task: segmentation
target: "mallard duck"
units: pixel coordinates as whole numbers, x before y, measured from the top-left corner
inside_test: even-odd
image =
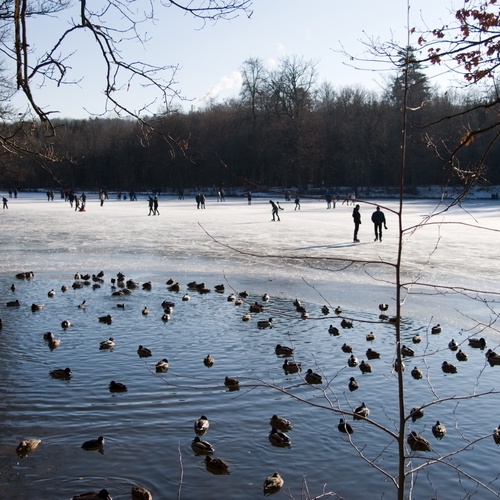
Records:
[[[81,275],[81,279],[85,281],[90,279],[91,277],[91,276],[88,272],[87,274]]]
[[[151,291],[152,289],[152,284],[150,280],[149,282],[142,283],[142,289],[147,291]]]
[[[103,350],[106,349],[113,349],[115,346],[115,342],[113,337],[110,337],[110,338],[101,342],[100,343],[99,349]]]
[[[119,290],[118,291],[114,291],[112,294],[112,296],[120,296],[120,297],[124,295],[124,292]]]
[[[382,321],[387,321],[389,320],[389,316],[384,313],[382,313],[379,315],[379,319]]]
[[[180,284],[177,282],[174,283],[168,286],[168,290],[172,292],[179,292],[181,288]]]
[[[7,307],[19,307],[20,305],[19,299],[18,301],[17,299],[13,301],[8,301],[6,304]]]
[[[335,336],[339,336],[340,334],[340,332],[338,328],[333,326],[334,325],[330,325],[328,331],[329,334]]]
[[[352,353],[351,355],[348,359],[347,363],[349,367],[356,367],[358,364],[358,360]]]
[[[288,420],[284,418],[280,417],[276,415],[273,415],[270,420],[269,423],[271,426],[279,431],[286,432],[292,430],[292,423]]]
[[[230,390],[239,390],[239,380],[226,376],[224,381],[224,385]]]
[[[283,478],[282,478],[278,472],[274,472],[273,475],[266,478],[263,485],[263,492],[265,496],[273,494],[279,492],[283,486],[284,482]]]
[[[422,339],[420,335],[417,334],[412,337],[412,342],[415,344],[421,343]]]
[[[273,326],[273,320],[271,317],[267,320],[261,320],[257,322],[257,325],[259,329],[264,329],[269,328]]]
[[[55,335],[51,332],[50,331],[43,334],[43,339],[48,341],[51,340],[55,339]]]
[[[70,327],[71,326],[71,322],[68,320],[63,320],[61,323],[61,327],[64,329],[66,329]]]
[[[128,390],[127,386],[125,384],[112,380],[109,385],[109,388],[110,392],[127,392]]]
[[[252,313],[260,313],[264,311],[264,306],[256,302],[255,303],[250,305],[249,307],[249,311]]]
[[[242,298],[246,298],[250,295],[249,294],[247,291],[243,291],[239,293],[239,296]]]
[[[458,349],[459,345],[453,338],[448,344],[449,349],[453,351],[456,351]]]
[[[294,349],[290,347],[277,344],[275,348],[275,353],[276,355],[285,356],[293,356],[294,352]]]
[[[144,315],[146,315],[150,314],[150,310],[146,307],[148,306],[145,306],[142,311],[143,316]]]
[[[72,372],[70,368],[66,367],[68,368],[62,369],[56,369],[49,372],[49,373],[53,378],[69,380],[72,376]]]
[[[285,359],[283,364],[283,368],[286,373],[287,374],[292,373],[296,373],[300,372],[302,368],[302,364],[299,362],[295,361],[291,361],[287,359]]]
[[[44,306],[43,304],[37,304],[33,303],[31,306],[32,313],[33,312],[43,310]]]
[[[207,470],[213,474],[230,474],[229,466],[228,462],[220,458],[214,458],[209,455],[205,457],[205,465]]]
[[[321,384],[322,382],[322,376],[319,374],[312,371],[312,369],[308,369],[305,376],[305,379],[308,384]]]
[[[196,281],[192,281],[187,284],[187,288],[190,290],[196,290],[198,286],[198,283]],[[171,284],[173,284],[172,282]]]
[[[68,286],[64,285],[61,286],[61,291],[64,293],[68,291]]]
[[[81,448],[88,451],[92,450],[96,450],[102,448],[104,443],[104,436],[100,436],[96,439],[88,440],[81,445]]]
[[[343,419],[341,418],[337,427],[338,427],[339,432],[347,434],[352,434],[354,431],[353,427],[347,422]]]
[[[411,451],[431,451],[431,447],[430,443],[427,439],[422,436],[418,435],[414,430],[407,436],[407,442],[410,447]]]
[[[112,316],[108,314],[109,315],[99,317],[98,320],[99,322],[109,325],[113,324],[112,323]]]
[[[29,439],[27,440],[22,440],[18,445],[16,449],[16,453],[21,457],[25,457],[30,453],[34,451],[39,445],[42,441],[38,439]]]
[[[51,289],[47,294],[48,297],[51,298],[56,296],[56,293],[54,289]]]
[[[273,427],[269,434],[268,438],[270,442],[273,446],[282,447],[287,447],[291,446],[291,440],[289,436],[285,433]]]
[[[343,311],[341,307],[339,306],[337,306],[334,310],[335,314],[338,315],[342,314]]]
[[[415,366],[411,371],[411,375],[414,379],[418,380],[423,378],[423,374],[422,370]]]
[[[490,349],[489,349],[486,354],[486,358],[490,366],[500,365],[500,355],[494,351]]]
[[[353,376],[352,378],[351,376],[348,386],[350,391],[352,392],[358,389],[359,388],[359,384],[358,383]]]
[[[169,363],[167,359],[165,358],[156,363],[155,368],[155,369],[157,373],[162,373],[167,372],[169,367]]]
[[[473,348],[475,348],[484,349],[486,346],[486,340],[483,338],[470,338],[469,341],[469,346]]]
[[[495,444],[500,445],[500,424],[493,432],[493,439],[495,443]]]
[[[225,289],[225,285],[223,284],[219,284],[214,286],[215,291],[219,293],[224,293]]]
[[[204,359],[204,365],[207,367],[212,367],[215,363],[215,358],[210,355],[207,355]]]
[[[200,418],[195,421],[194,426],[194,430],[197,435],[203,435],[208,431],[209,427],[209,421],[205,415],[202,415]]]
[[[442,332],[442,328],[440,324],[437,324],[431,328],[431,333],[434,334],[440,334]]]
[[[186,293],[186,294],[183,295],[182,300],[183,301],[190,301],[191,299],[190,295]]]
[[[432,432],[434,436],[438,439],[442,439],[446,434],[447,430],[444,424],[441,424],[438,420],[435,425],[432,428]]]
[[[376,359],[380,359],[380,353],[371,349],[372,348],[368,348],[366,352],[366,355],[369,360]]]
[[[325,305],[323,305],[321,310],[324,315],[328,315],[330,312],[329,308]]]
[[[248,313],[242,315],[242,321],[246,322],[251,320],[251,315]]]
[[[412,422],[414,422],[419,419],[423,418],[424,414],[424,410],[421,408],[415,408],[417,407],[410,409],[410,413],[409,416],[412,420]]]
[[[464,362],[468,360],[468,355],[460,349],[455,355],[457,360],[461,362]]]
[[[349,344],[344,343],[341,348],[343,352],[348,353],[352,353],[353,349],[352,350],[352,346],[348,345]]]
[[[92,491],[76,495],[72,497],[72,500],[112,500],[112,499],[107,489],[102,489],[99,491]]]
[[[410,357],[414,356],[414,350],[404,345],[401,348],[401,355],[404,357]]]
[[[341,327],[345,329],[348,329],[353,328],[353,322],[351,321],[349,321],[344,318],[341,322]]]
[[[364,374],[365,373],[370,373],[372,372],[372,368],[371,365],[363,360],[362,360],[359,366],[360,371]]]
[[[164,310],[169,309],[173,309],[175,305],[175,303],[171,301],[165,300],[161,303],[161,305]],[[171,311],[169,311],[167,312],[171,313]]]
[[[145,488],[137,486],[132,486],[131,491],[131,500],[153,500],[153,497],[150,491]]]
[[[370,409],[368,408],[364,402],[362,402],[362,404],[356,408],[355,407],[353,418],[355,420],[361,420],[369,417],[370,413]]]
[[[194,451],[196,455],[205,455],[214,453],[214,449],[212,445],[207,441],[201,440],[199,436],[196,436],[193,440],[191,444],[191,447],[193,451]]]
[[[28,271],[30,272],[25,272],[17,273],[16,276],[17,279],[30,279],[35,276],[34,275],[33,271]]]
[[[171,278],[166,281],[166,285],[170,286],[171,285],[175,283],[175,280]]]
[[[236,296],[234,294],[230,294],[227,298],[227,301],[230,302],[234,302],[236,300]]]
[[[371,332],[366,335],[366,340],[369,341],[373,341],[377,338],[376,337],[375,333]]]
[[[61,341],[62,340],[53,338],[48,340],[48,345],[51,350],[55,349],[59,347],[61,343]]]
[[[243,299],[239,298],[235,300],[234,303],[235,306],[239,306],[243,305],[244,302]]]
[[[148,357],[152,356],[152,351],[148,348],[145,347],[141,345],[139,345],[137,352],[140,358],[141,357]]]
[[[404,361],[400,360],[402,361],[400,363],[396,360],[393,365],[394,371],[397,372],[403,372],[405,369],[405,365]]]
[[[389,305],[385,303],[382,303],[378,305],[379,309],[379,310],[384,312],[388,310],[389,306]]]
[[[447,362],[448,361],[443,361],[442,366],[442,371],[445,373],[450,374],[457,373],[457,368],[453,365],[452,364]]]

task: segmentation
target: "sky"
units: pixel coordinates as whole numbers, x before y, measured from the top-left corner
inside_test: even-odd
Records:
[[[347,54],[362,58],[369,58],[365,44],[371,39],[386,41],[393,40],[405,46],[409,11],[409,27],[434,28],[453,20],[453,1],[413,0],[408,12],[407,0],[386,0],[379,2],[360,0],[353,4],[331,0],[316,0],[312,3],[301,0],[254,0],[250,18],[243,14],[233,20],[204,24],[174,8],[157,8],[155,21],[140,26],[148,40],[144,43],[125,42],[122,47],[123,58],[129,60],[143,60],[153,65],[179,66],[174,76],[175,88],[187,99],[179,103],[184,110],[199,109],[212,99],[219,100],[238,95],[241,84],[240,70],[244,61],[252,57],[261,59],[268,68],[276,67],[282,57],[299,57],[316,64],[317,84],[327,81],[337,88],[344,86],[358,86],[377,91],[381,89],[389,75],[386,67],[375,67],[367,62],[354,63]],[[35,97],[45,110],[58,110],[54,116],[81,118],[100,113],[105,109],[103,96],[105,67],[100,63],[94,42],[89,34],[74,35],[64,50],[69,65],[68,78],[76,84],[58,86],[45,81],[34,87]],[[43,53],[59,38],[62,28],[69,26],[70,18],[78,16],[78,8],[52,17],[29,21],[28,32],[33,52]],[[153,103],[150,109],[159,111],[160,107],[152,88],[144,89],[133,80],[130,86],[125,85],[115,93],[134,111],[140,111],[146,103]],[[12,103],[22,109],[25,102],[15,97]],[[122,22],[117,18],[109,20],[109,25]],[[416,34],[411,43],[416,46]]]

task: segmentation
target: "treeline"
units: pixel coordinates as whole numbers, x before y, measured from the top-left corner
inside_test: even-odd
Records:
[[[149,119],[159,133],[151,132],[145,137],[143,127],[135,121],[118,119],[55,120],[57,134],[44,145],[57,160],[46,169],[29,159],[3,156],[0,177],[0,185],[23,187],[68,187],[90,189],[105,187],[113,190],[172,189],[185,189],[218,186],[245,186],[252,190],[269,186],[293,187],[301,189],[311,186],[363,188],[378,187],[391,188],[399,185],[402,137],[402,106],[405,84],[403,74],[396,74],[383,92],[375,93],[356,87],[334,88],[330,83],[316,84],[315,63],[297,58],[283,59],[278,68],[269,71],[259,59],[249,59],[242,65],[243,85],[238,98],[208,105],[203,109],[189,112],[169,111]],[[408,153],[405,175],[405,187],[410,191],[417,186],[460,182],[446,160],[468,130],[487,129],[495,114],[482,108],[480,97],[456,95],[432,89],[424,73],[416,64],[408,73],[408,116],[410,131],[407,140]],[[487,150],[488,180],[500,185],[500,172],[494,163],[500,152],[496,144],[491,145],[492,133],[479,135],[455,160],[463,172],[471,169]],[[462,116],[464,110],[476,107],[475,111]]]

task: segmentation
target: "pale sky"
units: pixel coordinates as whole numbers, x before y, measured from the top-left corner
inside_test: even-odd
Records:
[[[241,79],[239,71],[244,61],[251,57],[262,59],[269,68],[285,56],[296,56],[317,62],[317,84],[327,80],[336,88],[344,86],[361,86],[373,90],[380,90],[389,74],[376,71],[361,71],[348,66],[353,63],[342,51],[343,46],[349,53],[360,57],[367,56],[363,42],[371,38],[387,41],[392,39],[402,45],[406,45],[407,0],[361,0],[351,3],[332,0],[253,0],[253,13],[250,19],[243,15],[230,21],[222,21],[202,27],[199,21],[182,13],[173,7],[157,10],[157,22],[147,26],[147,33],[151,38],[146,44],[130,43],[123,50],[124,59],[135,60],[142,59],[154,65],[179,65],[179,70],[175,76],[178,91],[190,100],[183,105],[185,110],[202,106],[210,97],[218,100],[238,95]],[[69,60],[71,68],[70,74],[79,84],[57,87],[51,83],[34,90],[35,97],[45,109],[60,110],[59,117],[83,118],[88,116],[85,110],[99,114],[104,108],[103,83],[103,68],[99,63],[91,37],[79,35],[68,52],[75,51]],[[434,28],[453,19],[452,3],[458,4],[461,0],[413,0],[410,7],[410,27]],[[30,23],[27,28],[32,37],[32,46],[38,50],[47,49],[59,35],[58,30],[68,21],[45,18],[41,21]],[[124,102],[136,111],[155,98],[151,89],[144,90],[133,81],[130,87],[119,91]],[[13,103],[19,107],[22,101],[16,99]],[[417,45],[416,36],[411,45]],[[155,103],[151,109],[158,110]]]

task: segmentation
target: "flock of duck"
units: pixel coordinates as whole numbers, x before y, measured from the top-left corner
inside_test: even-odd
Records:
[[[208,432],[210,425],[208,418],[203,414],[194,424],[195,437],[190,445],[195,455],[204,456],[205,469],[214,474],[230,474],[230,465],[226,460],[212,456],[216,448],[202,437]],[[305,384],[316,385],[324,384],[323,375],[308,368],[302,377],[302,362],[295,360],[295,348],[278,343],[274,350],[276,356],[283,359],[282,367],[286,375],[299,373]],[[374,369],[369,362],[381,359],[381,353],[369,347],[365,352],[366,360],[357,357],[352,346],[345,342],[340,347],[341,352],[350,355],[346,360],[347,367],[359,369],[361,375],[370,375]],[[265,313],[270,297],[266,292],[260,301],[248,302],[249,293],[245,291],[238,293],[230,293],[226,300],[238,306],[248,305],[248,311],[240,318],[245,322],[251,321],[253,314]],[[274,414],[269,421],[271,428],[268,439],[272,446],[291,447],[291,439],[287,433],[292,429],[291,421]],[[153,287],[152,282],[138,283],[118,273],[116,278],[111,278],[111,292],[113,297],[120,297],[131,294],[137,287],[150,292]],[[364,402],[351,411],[342,412],[337,428],[342,434],[352,434],[355,429],[345,418],[349,415],[354,421],[369,419],[371,411]],[[100,288],[104,283],[104,272],[93,275],[75,274],[72,289],[87,287]],[[332,311],[340,320],[338,327],[331,324],[327,330],[332,337],[341,337],[341,330],[355,328],[355,320],[342,317],[343,309],[339,306]],[[407,437],[407,444],[412,451],[432,451],[431,443],[423,436],[412,430]],[[278,471],[264,480],[263,491],[265,495],[276,493],[282,489],[284,481]],[[187,302],[191,300],[190,293],[208,294],[212,291],[204,283],[190,282],[187,286],[187,292],[182,295],[182,301]],[[36,450],[41,440],[22,440],[16,450],[19,456],[24,457]],[[106,488],[72,497],[79,500],[110,499],[110,495]],[[469,356],[461,348],[461,344],[452,339],[447,346],[459,362],[466,362]],[[163,312],[160,320],[167,322],[171,320],[176,302],[165,300],[161,303]],[[104,436],[82,443],[83,450],[96,450],[102,452],[104,444]],[[67,380],[74,374],[69,367],[52,369],[49,373],[52,378]],[[62,343],[52,332],[44,332],[43,337],[50,349],[57,349]],[[152,498],[151,492],[135,485],[131,492],[133,499],[145,499]],[[240,390],[239,378],[226,376],[222,384],[230,391]],[[379,304],[379,318],[382,322],[395,323],[397,318],[387,316],[388,304]],[[438,421],[432,427],[432,433],[436,439],[443,439],[447,431],[445,425]],[[468,338],[469,348],[484,350],[487,342],[484,338]],[[500,355],[490,349],[486,353],[486,360],[491,366],[500,365]],[[109,384],[109,392],[125,392],[129,389],[124,383],[113,380]],[[168,373],[169,360],[163,357],[154,365],[157,373]],[[303,320],[309,319],[309,313],[299,300],[294,300],[293,305]],[[111,337],[100,341],[99,350],[113,350],[116,345],[115,339]],[[404,344],[400,348],[402,358],[407,360],[415,357],[415,349]],[[443,361],[441,367],[444,374],[454,374],[458,372],[457,366],[448,361]],[[256,321],[257,329],[273,329],[273,317]],[[167,290],[179,294],[184,287],[172,279],[166,282]],[[424,416],[424,409],[412,408],[408,417],[414,422]],[[137,349],[138,357],[147,358],[152,356],[152,350],[140,344]],[[418,380],[425,378],[425,372],[415,365],[410,373],[413,379]],[[353,392],[360,388],[360,383],[351,375],[347,385],[348,391]],[[202,363],[209,368],[216,364],[216,359],[208,353]],[[111,325],[114,317],[108,314],[97,318],[100,323]],[[16,274],[17,279],[27,280],[35,277],[32,271]],[[18,298],[6,303],[6,307],[23,307]],[[32,312],[41,311],[45,306],[41,303],[34,303],[30,305]],[[392,362],[394,371],[405,370],[405,363]],[[494,442],[500,445],[500,425],[493,433]],[[439,324],[431,328],[431,335],[439,335],[443,330]],[[71,320],[65,319],[60,324],[63,330],[71,328]],[[325,305],[320,309],[323,316],[330,317],[330,307]],[[225,293],[225,285],[215,285],[214,291],[221,294]],[[376,339],[376,334],[371,332],[365,335],[369,344]],[[49,299],[56,298],[57,292],[53,288],[46,293]],[[418,333],[412,339],[414,346],[423,341]],[[151,314],[150,309],[146,306],[141,310],[142,315]],[[116,308],[123,309],[129,306],[124,303],[117,303]],[[87,305],[85,299],[77,308],[84,309]],[[60,292],[66,293],[70,287],[63,285]],[[10,288],[15,293],[16,287],[14,283]],[[3,323],[0,318],[0,330]]]

